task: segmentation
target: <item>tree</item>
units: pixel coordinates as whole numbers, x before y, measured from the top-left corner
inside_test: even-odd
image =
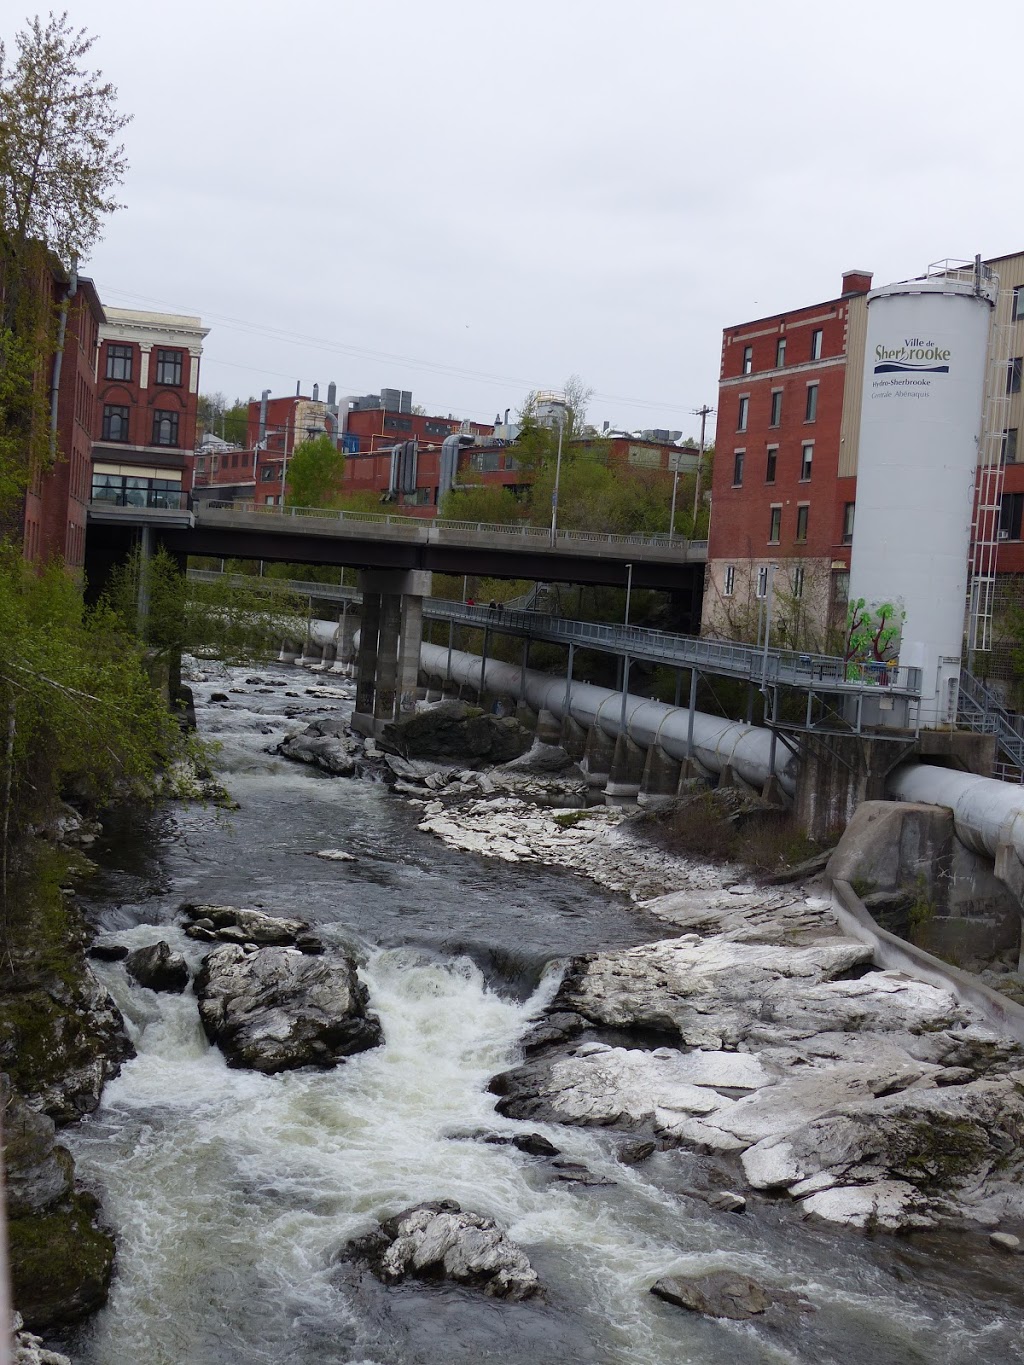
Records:
[[[17,55],[12,64],[0,43],[0,515],[22,494],[33,473],[52,457],[47,430],[47,384],[44,371],[56,347],[57,331],[48,281],[62,267],[68,267],[97,241],[104,217],[119,206],[112,195],[127,169],[124,152],[116,138],[129,119],[115,111],[115,88],[82,64],[95,40],[69,25],[66,14],[51,16],[44,26],[37,17],[16,37]]]
[[[114,195],[128,167],[119,135],[130,119],[116,110],[116,89],[97,72],[82,65],[96,39],[70,25],[66,12],[56,16],[51,13],[45,26],[37,16],[16,38],[17,56],[12,65],[0,44],[0,212],[6,248],[17,264],[26,245],[33,240],[45,242],[65,264],[89,251],[101,234],[103,219],[120,207]]]
[[[513,524],[523,520],[525,509],[511,491],[498,485],[481,485],[451,491],[445,495],[439,510],[441,517],[447,519],[505,525]]]
[[[346,456],[335,447],[331,438],[325,434],[298,444],[288,464],[286,505],[300,507],[335,508],[340,498]]]
[[[199,396],[197,406],[197,427],[200,435],[209,433],[237,446],[245,446],[248,439],[248,407],[251,400],[235,399],[229,406],[225,394],[218,392]]]

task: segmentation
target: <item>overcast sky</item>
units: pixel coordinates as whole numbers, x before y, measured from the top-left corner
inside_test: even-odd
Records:
[[[1001,254],[1024,248],[1024,174],[1020,173],[1019,60],[1024,31],[1020,0],[982,0],[968,8],[942,0],[732,0],[731,4],[684,0],[376,0],[177,0],[174,5],[127,5],[124,0],[66,0],[71,19],[97,35],[95,62],[119,88],[131,168],[118,212],[88,266],[107,304],[199,313],[209,327],[201,387],[233,397],[337,382],[342,395],[403,386],[429,411],[484,419],[576,371],[593,389],[591,420],[698,431],[692,409],[715,400],[723,326],[838,294],[845,267],[873,269],[876,284],[907,277],[938,258]]]

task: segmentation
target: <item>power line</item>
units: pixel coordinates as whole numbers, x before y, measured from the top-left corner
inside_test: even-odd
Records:
[[[543,387],[532,380],[431,362],[399,354],[372,350],[271,326],[208,311],[196,310],[220,327],[246,334],[261,336],[287,344],[305,346],[359,359],[368,359],[380,364],[395,365],[436,373],[474,383],[514,385],[528,391]],[[684,404],[636,398],[595,390],[592,395],[605,401],[664,412],[683,412]],[[169,301],[111,288],[104,293],[126,299],[155,304],[170,308],[181,307]],[[212,363],[233,364],[228,362],[216,361]]]

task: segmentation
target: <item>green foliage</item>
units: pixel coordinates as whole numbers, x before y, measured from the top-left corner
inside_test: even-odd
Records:
[[[22,289],[6,300],[3,319],[0,323],[0,517],[14,509],[25,492],[34,469],[43,468],[49,457],[48,434],[48,386],[39,382],[40,367],[52,350],[55,336],[55,319],[49,315],[43,298],[37,290]],[[41,266],[45,252],[38,245],[22,253],[33,258],[37,266]],[[4,266],[0,261],[0,280],[5,276]]]
[[[182,733],[148,678],[142,649],[107,603],[87,612],[78,589],[56,566],[39,577],[32,576],[10,549],[0,559],[0,841],[3,859],[3,889],[6,894],[7,872],[18,838],[29,826],[46,817],[62,794],[71,790],[82,799],[99,804],[119,790],[148,790],[154,774],[182,750]]]
[[[245,446],[248,440],[248,401],[237,397],[229,406],[225,394],[218,392],[199,396],[197,406],[197,424],[199,435],[210,433],[234,445]]]
[[[64,261],[87,253],[100,236],[103,219],[119,206],[113,195],[128,169],[123,147],[116,140],[129,119],[115,110],[116,88],[83,64],[96,40],[71,25],[66,14],[51,15],[45,24],[36,16],[16,38],[17,57],[11,64],[0,46],[0,212],[4,237],[17,263],[26,243],[41,240]]]
[[[330,437],[325,434],[298,444],[288,464],[286,506],[321,508],[337,508],[345,466],[345,455],[335,447]]]
[[[509,525],[522,521],[527,509],[508,489],[496,484],[451,490],[443,499],[439,511],[441,518],[494,524]]]
[[[144,568],[138,552],[111,574],[104,600],[126,633],[137,632],[146,648],[158,657],[174,662],[183,652],[236,664],[254,662],[277,655],[282,638],[305,632],[306,602],[277,588],[275,577],[248,576],[241,582],[233,574],[208,583],[188,580],[173,557],[161,548]],[[149,609],[143,621],[138,619],[140,575],[145,571],[148,582]],[[338,570],[331,569],[331,582],[337,582]]]

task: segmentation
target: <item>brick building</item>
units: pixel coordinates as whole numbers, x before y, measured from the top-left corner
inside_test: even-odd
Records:
[[[192,453],[195,442],[200,360],[203,340],[208,333],[197,317],[108,308],[101,328],[96,387],[97,407],[92,469],[92,500],[117,506],[177,508],[186,504],[191,485]]]
[[[95,369],[99,330],[105,314],[92,280],[66,273],[53,257],[40,283],[49,308],[56,311],[66,304],[63,344],[59,358],[55,354],[47,357],[47,389],[50,395],[50,420],[55,419],[53,457],[48,469],[37,468],[25,495],[22,511],[22,545],[24,558],[38,566],[57,559],[76,574],[81,572],[84,562],[87,509],[90,493],[90,456],[95,414]]]
[[[843,274],[841,294],[829,300],[726,328],[723,335],[708,567],[702,628],[709,634],[748,636],[756,630],[759,600],[765,596],[769,566],[775,563],[776,638],[780,644],[824,647],[828,622],[845,612],[854,513],[856,458],[869,272],[854,269]]]

